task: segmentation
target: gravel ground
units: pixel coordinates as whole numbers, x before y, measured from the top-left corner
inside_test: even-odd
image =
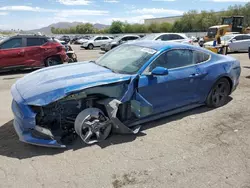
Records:
[[[66,150],[38,147],[29,145],[19,142],[12,126],[13,117],[10,108],[11,102],[10,87],[16,80],[30,71],[2,73],[0,79],[0,187],[26,187],[52,187],[107,188],[164,188],[168,187],[187,188],[201,188],[205,187],[220,188],[250,188],[250,99],[250,62],[246,53],[230,54],[241,61],[242,68],[241,81],[237,90],[232,94],[229,103],[223,107],[213,110],[203,107],[145,124],[141,133],[137,136],[129,135],[114,135],[98,145],[86,146],[80,140]],[[102,55],[99,50],[80,50],[78,46],[74,46],[79,60],[93,60]]]

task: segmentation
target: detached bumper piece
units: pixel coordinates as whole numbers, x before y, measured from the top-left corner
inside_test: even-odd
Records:
[[[24,131],[23,132],[22,127],[19,122],[19,121],[15,119],[13,123],[14,125],[15,130],[18,136],[19,136],[19,140],[25,143],[41,146],[48,147],[60,148],[64,148],[67,146],[58,143],[57,141],[51,138],[47,135],[35,129],[32,129],[28,131]]]
[[[53,137],[53,136],[49,130],[35,125],[35,118],[34,113],[31,112],[27,107],[20,105],[16,104],[18,103],[14,101],[12,103],[12,110],[14,115],[14,119],[13,124],[20,141],[30,144],[35,145],[47,147],[61,148],[65,148],[66,146],[62,144],[61,144],[56,140]],[[28,115],[28,117],[24,117],[22,113],[22,111],[26,111]]]

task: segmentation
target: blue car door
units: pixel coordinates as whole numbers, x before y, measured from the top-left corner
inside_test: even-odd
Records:
[[[199,97],[196,91],[199,83],[199,73],[196,66],[193,56],[193,52],[189,50],[176,49],[171,51],[165,52],[155,59],[151,64],[145,71],[145,74],[142,74],[139,79],[138,90],[139,94],[152,104],[153,108],[153,113],[157,113],[170,110],[194,103],[199,101]],[[168,69],[169,71],[168,75],[161,76],[159,75],[150,75],[150,72],[156,67],[163,67]]]

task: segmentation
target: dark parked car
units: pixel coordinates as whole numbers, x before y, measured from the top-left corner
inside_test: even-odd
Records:
[[[124,44],[107,53],[95,61],[75,63],[42,69],[34,72],[18,80],[12,87],[11,92],[13,97],[12,108],[14,115],[14,127],[21,141],[35,145],[60,148],[65,147],[68,140],[75,139],[78,135],[87,145],[102,141],[108,137],[111,131],[122,134],[137,134],[143,123],[205,105],[212,108],[216,108],[227,104],[228,96],[238,87],[241,70],[239,61],[229,56],[222,56],[201,48],[190,45],[177,43],[154,41],[138,41]]]
[[[71,40],[69,36],[63,36],[59,38],[59,40],[64,41],[65,41],[66,44],[70,42],[70,40]]]
[[[67,60],[67,56],[65,51],[65,47],[52,39],[45,36],[25,35],[18,35],[9,38],[0,42],[0,69],[17,69],[29,67],[40,67],[61,64]]]
[[[112,41],[106,44],[101,45],[101,50],[106,52],[120,45],[121,44],[122,44],[129,41],[136,40],[140,38],[140,36],[136,35],[123,35],[125,36],[121,36],[116,38]]]

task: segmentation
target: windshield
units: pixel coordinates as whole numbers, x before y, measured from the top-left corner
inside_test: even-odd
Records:
[[[157,35],[155,34],[151,34],[147,35],[140,40],[154,40],[155,39]]]
[[[130,45],[123,45],[119,47],[99,58],[96,62],[99,65],[107,68],[115,72],[123,74],[133,74],[137,73],[142,66],[157,52],[153,49],[138,46]]]
[[[230,18],[223,18],[222,24],[225,25],[231,25],[233,21],[233,18],[229,17]]]
[[[215,37],[217,32],[217,28],[209,28],[208,31],[207,36],[210,37]]]
[[[221,41],[228,41],[234,36],[232,35],[226,35],[222,37],[221,36]]]

